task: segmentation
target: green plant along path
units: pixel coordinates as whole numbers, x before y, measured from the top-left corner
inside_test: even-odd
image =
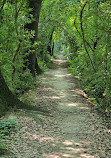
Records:
[[[41,107],[35,105],[35,101],[30,103],[27,97],[20,99],[20,96],[30,89],[40,86],[41,78],[39,75],[50,69],[48,68],[54,68],[52,61],[53,57],[57,57],[62,51],[67,60],[68,72],[81,81],[81,87],[87,95],[89,101],[93,102],[94,108],[101,113],[101,117],[111,118],[111,8],[111,0],[0,0],[0,117],[6,114],[7,111],[18,110],[25,109],[30,116],[32,111],[36,111],[33,117],[39,124],[42,124],[40,120],[36,118],[36,113],[49,115],[50,112],[46,111],[45,107],[41,109]],[[2,141],[0,148],[4,146],[4,142],[2,138],[3,134],[2,127],[7,128],[6,122],[1,122],[0,137],[0,141]],[[64,85],[65,89],[65,83],[60,80],[54,88],[61,82],[60,87]],[[66,104],[67,100],[64,96],[62,104]],[[70,88],[71,82],[67,82]],[[58,94],[62,93],[60,88],[60,93],[58,89]],[[10,133],[8,129],[5,131]],[[55,63],[55,68],[58,66]],[[69,93],[71,98],[71,94]]]

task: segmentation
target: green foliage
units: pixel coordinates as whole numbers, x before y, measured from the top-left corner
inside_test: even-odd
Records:
[[[111,101],[110,97],[111,91],[111,83],[110,85],[111,77],[111,53],[110,55],[111,47],[110,49],[111,41],[110,31],[111,17],[110,19],[111,14],[110,7],[111,7],[111,3],[109,0],[107,1],[101,1],[97,2],[92,0],[93,1],[88,1],[88,2],[83,9],[83,5],[86,3],[81,1],[72,5],[68,1],[66,9],[65,7],[64,10],[64,15],[65,13],[64,21],[66,22],[64,28],[64,40],[68,42],[67,46],[65,41],[64,45],[70,50],[65,53],[65,54],[69,59],[68,63],[69,67],[68,71],[72,73],[73,75],[78,77],[80,78],[83,85],[84,90],[88,93],[90,98],[96,103],[99,108],[100,109],[110,114],[111,110]],[[82,23],[80,20],[80,12],[82,17]],[[68,15],[67,13],[68,10]]]
[[[4,120],[0,120],[0,155],[1,155],[5,152],[3,151],[7,149],[6,143],[5,145],[6,140],[10,140],[9,139],[10,134],[16,131],[19,125],[15,120],[17,119],[14,117],[9,117],[9,118]]]
[[[9,119],[1,120],[0,123],[0,134],[2,135],[2,139],[3,138],[8,135],[9,135],[14,131],[16,130],[19,125],[15,120],[15,118],[7,118]]]
[[[111,101],[110,97],[111,91],[111,83],[110,85],[111,77],[111,47],[110,49],[111,43],[110,37],[111,25],[111,0],[104,1],[100,0],[81,1],[77,0],[73,1],[74,0],[66,1],[62,0],[58,1],[54,0],[43,0],[39,21],[38,35],[38,39],[33,45],[30,39],[33,39],[35,36],[35,31],[26,29],[26,25],[34,21],[33,15],[31,13],[32,10],[28,6],[27,0],[23,1],[21,0],[19,1],[6,1],[6,2],[1,12],[1,21],[0,32],[1,36],[0,41],[1,45],[0,46],[1,51],[0,56],[0,66],[1,66],[3,75],[10,89],[14,92],[19,93],[22,89],[26,89],[31,88],[32,84],[34,80],[29,70],[24,63],[28,63],[27,56],[32,53],[32,50],[35,50],[37,56],[40,67],[44,72],[49,67],[51,62],[48,50],[47,50],[49,43],[52,49],[54,42],[54,56],[56,56],[62,51],[69,59],[68,63],[69,67],[69,71],[76,76],[80,78],[84,86],[85,91],[89,94],[90,98],[94,98],[94,100],[98,103],[100,108],[107,112],[111,110]],[[50,39],[52,33],[52,39]]]
[[[28,45],[29,41],[30,33],[24,30],[24,27],[27,22],[30,22],[30,20],[27,16],[29,12],[28,8],[26,11],[26,2],[22,3],[24,2],[21,1],[16,4],[17,3],[16,2],[12,4],[8,2],[6,3],[5,4],[2,13],[2,18],[0,30],[1,37],[0,40],[1,46],[0,44],[0,49],[2,50],[0,54],[0,64],[2,68],[2,70],[3,76],[4,76],[7,83],[11,89],[15,88],[16,86],[16,84],[14,88],[12,85],[12,79],[13,67],[15,67],[15,70],[16,72],[21,71],[19,70],[23,68],[23,57],[25,56],[24,51],[29,47]],[[17,17],[14,16],[17,14],[16,6],[17,4],[18,11],[19,9]],[[22,8],[21,6],[22,4]],[[21,39],[21,43],[20,41]],[[19,77],[19,74],[18,75]]]
[[[13,88],[14,86],[14,91],[16,94],[20,94],[24,91],[25,91],[34,87],[35,85],[36,78],[33,78],[29,70],[30,69],[24,70],[22,74],[22,71],[15,74],[14,79]],[[12,90],[13,92],[13,89]]]
[[[33,84],[35,80],[29,70],[25,64],[25,63],[29,63],[28,62],[27,56],[31,53],[32,53],[32,49],[37,49],[40,42],[36,42],[38,43],[33,45],[32,44],[30,39],[34,38],[35,34],[34,30],[29,31],[26,27],[27,24],[32,22],[34,19],[32,15],[30,14],[31,10],[28,6],[28,4],[26,0],[24,1],[20,0],[20,1],[10,1],[6,1],[2,10],[2,15],[0,23],[1,23],[0,30],[0,36],[1,34],[0,41],[1,45],[0,46],[1,51],[0,54],[0,66],[2,70],[3,77],[4,77],[7,84],[11,91],[15,93],[19,93],[23,91],[33,87]],[[44,67],[42,66],[44,70],[45,68]]]

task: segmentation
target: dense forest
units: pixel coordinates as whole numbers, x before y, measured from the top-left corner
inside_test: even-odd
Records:
[[[34,88],[39,77],[39,75],[46,71],[50,68],[52,63],[51,59],[56,57],[62,52],[67,59],[68,71],[70,73],[81,82],[82,89],[88,94],[88,99],[95,104],[95,108],[105,114],[109,116],[111,112],[111,1],[109,0],[0,0],[0,117],[8,110],[15,108],[26,108],[30,109],[35,107],[34,106],[30,106],[24,103],[18,99],[21,94],[30,89]],[[2,135],[0,131],[0,140]]]
[[[110,0],[93,0],[81,1],[77,0],[73,1],[66,1],[62,0],[58,1],[54,0],[36,0],[38,1],[31,0],[27,1],[17,0],[16,1],[10,0],[1,0],[0,5],[0,50],[1,48],[0,55],[0,106],[2,112],[9,107],[13,107],[17,104],[21,104],[17,99],[16,95],[17,95],[30,88],[34,86],[32,83],[37,79],[36,77],[45,70],[50,64],[50,56],[56,56],[62,51],[68,59],[68,71],[81,80],[83,87],[84,91],[89,95],[90,100],[97,104],[97,107],[107,113],[110,113],[111,105],[111,53],[110,55],[111,48],[111,14],[110,7],[111,9],[111,4]]]

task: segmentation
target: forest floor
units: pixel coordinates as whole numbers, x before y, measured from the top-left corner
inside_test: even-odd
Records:
[[[80,88],[80,84],[78,80],[71,75],[67,73],[66,60],[61,56],[58,58],[53,60],[53,68],[41,75],[41,81],[40,86],[34,89],[29,91],[22,96],[22,99],[34,104],[39,107],[50,112],[50,116],[41,114],[34,111],[30,111],[20,110],[21,111],[11,113],[12,116],[16,116],[16,120],[20,125],[20,126],[17,132],[11,135],[11,140],[8,144],[8,148],[11,153],[7,156],[3,156],[6,158],[111,158],[111,130],[108,128],[103,120],[94,109],[92,104],[87,100],[86,95]]]

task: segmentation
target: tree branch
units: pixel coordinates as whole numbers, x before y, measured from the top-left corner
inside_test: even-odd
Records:
[[[76,25],[76,20],[75,18],[74,25],[76,29],[76,30],[80,36],[81,38],[82,36],[78,29]],[[85,41],[92,51],[94,51],[94,50],[89,43],[85,40]]]
[[[87,48],[86,43],[84,31],[83,26],[83,19],[82,21],[84,9],[88,2],[88,0],[87,0],[83,6],[81,11],[80,14],[80,23],[82,35],[83,42],[85,50],[89,58],[91,64],[94,71],[95,73],[96,71],[96,70],[90,55]]]

